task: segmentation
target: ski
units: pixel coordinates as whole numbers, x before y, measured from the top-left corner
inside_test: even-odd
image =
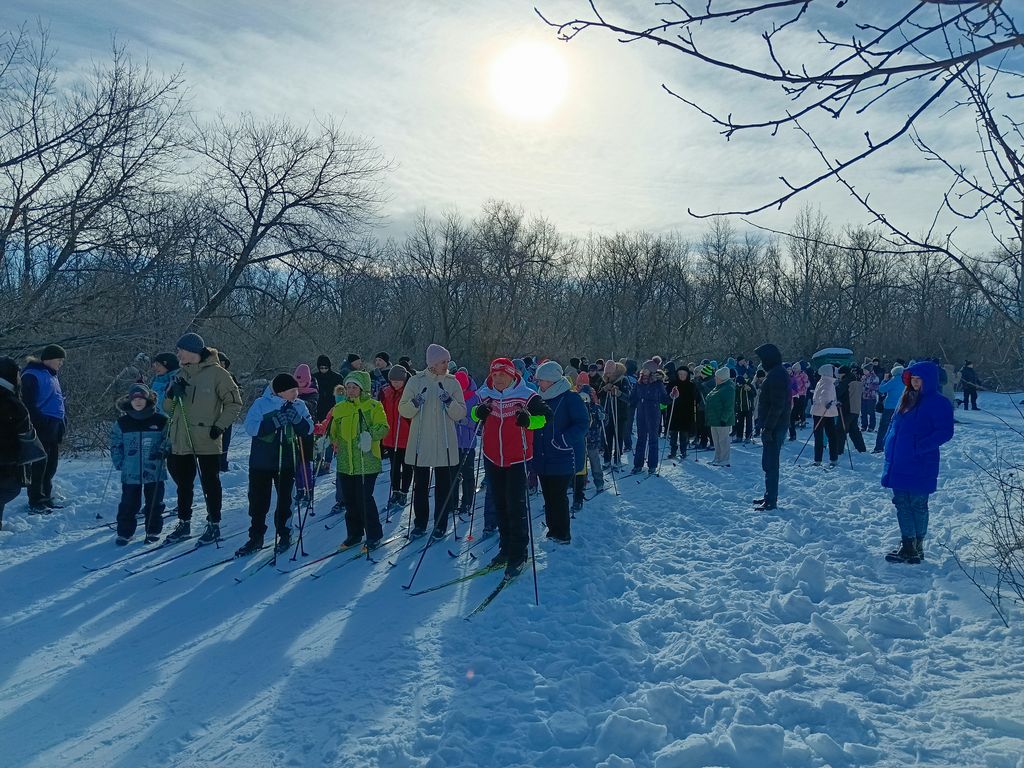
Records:
[[[157,568],[165,564],[203,549],[203,547],[197,545],[157,562],[147,564],[135,570],[125,568],[124,570],[130,575],[135,575],[151,569]],[[235,537],[248,532],[244,529],[235,533],[220,539],[221,542]]]
[[[522,571],[511,576],[504,576],[498,584],[487,597],[468,614],[464,617],[467,621],[484,610],[500,593],[522,573]]]
[[[238,576],[234,577],[236,583],[241,583],[243,582],[256,573],[268,566],[276,563],[278,553],[274,553],[272,552],[270,557],[266,558],[258,565],[243,572]]]
[[[488,565],[474,570],[468,573],[433,586],[418,591],[406,593],[412,596],[422,595],[477,578],[500,569],[502,566],[492,566]]]
[[[225,558],[212,562],[200,567],[189,570],[168,578],[153,577],[158,581],[162,583],[166,583],[172,581],[192,575],[226,564],[230,563],[241,558],[233,554]]]
[[[82,567],[86,570],[92,572],[100,571],[158,551],[172,546],[188,539],[182,539],[174,541],[169,541],[165,540],[157,545],[126,556],[106,564],[99,566],[90,566],[83,564]]]
[[[310,574],[311,578],[316,579],[322,578],[328,573],[336,571],[348,564],[359,560],[368,559],[372,562],[376,563],[378,561],[368,558],[369,553],[364,544],[357,553],[337,564],[326,568],[319,572]],[[381,543],[374,551],[378,550],[385,545]],[[342,551],[349,552],[354,548],[350,547]],[[388,541],[393,541],[397,539],[392,539]]]

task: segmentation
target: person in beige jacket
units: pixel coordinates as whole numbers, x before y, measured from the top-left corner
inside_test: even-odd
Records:
[[[441,345],[431,344],[426,351],[427,369],[411,377],[405,386],[398,408],[400,415],[411,420],[405,462],[412,466],[414,475],[413,494],[414,527],[410,535],[416,537],[424,535],[429,519],[429,491],[431,470],[434,474],[435,484],[434,538],[445,535],[453,496],[450,489],[457,480],[460,459],[455,424],[466,416],[467,412],[462,389],[456,378],[448,372],[449,352]]]
[[[238,418],[242,405],[241,393],[231,374],[220,365],[217,351],[207,347],[199,334],[187,333],[177,341],[176,354],[180,364],[180,374],[167,389],[163,406],[168,416],[168,439],[171,445],[171,453],[168,457],[168,470],[177,487],[178,511],[178,525],[167,538],[173,542],[190,537],[195,478],[197,470],[207,506],[207,526],[197,543],[206,544],[219,540],[222,502],[222,488],[219,476],[223,432]]]

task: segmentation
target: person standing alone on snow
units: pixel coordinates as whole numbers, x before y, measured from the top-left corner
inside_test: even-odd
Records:
[[[178,524],[167,539],[177,541],[190,537],[195,478],[197,470],[207,505],[207,527],[197,543],[206,544],[219,540],[222,502],[222,488],[219,476],[223,431],[238,418],[242,405],[240,392],[230,373],[220,365],[217,350],[207,347],[199,334],[187,333],[177,341],[176,350],[181,373],[167,390],[163,408],[169,415],[168,433],[171,443],[171,453],[168,459],[168,469],[177,486]]]
[[[767,374],[759,392],[757,413],[762,432],[762,469],[765,474],[765,495],[754,502],[758,510],[772,510],[777,508],[781,451],[784,443],[792,409],[789,392],[789,375],[783,366],[781,352],[774,344],[766,343],[757,348],[755,352]]]
[[[953,407],[939,390],[938,367],[929,361],[912,365],[903,374],[905,389],[896,408],[885,441],[885,463],[881,480],[882,486],[891,489],[901,536],[901,546],[885,557],[890,562],[920,563],[924,556],[924,543],[929,521],[928,496],[936,491],[940,460],[940,446],[952,439],[954,427]]]
[[[411,420],[406,459],[414,468],[413,501],[415,524],[410,536],[424,536],[429,519],[429,491],[431,470],[435,478],[434,536],[438,538],[445,535],[452,501],[451,488],[456,479],[459,462],[459,454],[455,423],[465,417],[466,411],[462,389],[455,377],[448,373],[449,353],[444,347],[432,343],[426,350],[427,369],[411,377],[406,385],[399,403],[399,414]]]

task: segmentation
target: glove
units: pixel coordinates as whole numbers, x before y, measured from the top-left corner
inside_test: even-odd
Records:
[[[524,429],[529,428],[531,416],[527,410],[521,410],[516,414],[515,421],[516,425]]]
[[[149,457],[151,461],[152,460],[158,461],[166,458],[167,454],[167,450],[162,447],[155,447],[151,452]],[[121,467],[116,467],[119,469]]]
[[[211,439],[215,440],[221,437],[224,431],[223,429],[216,425],[210,426],[209,434]]]
[[[283,409],[272,412],[268,415],[276,429],[281,429],[289,423],[287,414],[283,413]]]
[[[359,440],[359,448],[364,453],[370,452],[372,445],[372,439],[369,432],[363,431],[365,432],[360,433]]]
[[[188,383],[183,377],[179,376],[173,380],[172,384],[167,388],[166,393],[167,398],[172,399],[179,399],[185,397],[187,391]]]
[[[670,393],[670,397],[673,399],[677,399],[679,396],[679,392],[678,387],[673,387]]]
[[[491,414],[491,407],[486,403],[480,403],[475,408],[476,420],[481,423]]]
[[[442,387],[440,391],[439,398],[443,406],[447,407],[452,401],[452,396],[447,390]]]
[[[303,417],[297,408],[292,407],[282,410],[289,423],[296,425],[303,421]]]

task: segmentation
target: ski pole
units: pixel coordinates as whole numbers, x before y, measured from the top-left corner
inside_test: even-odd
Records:
[[[413,523],[413,510],[415,503],[415,496],[419,485],[418,481],[415,477],[415,471],[418,466],[418,459],[420,446],[422,438],[422,424],[417,424],[417,437],[412,466],[414,475],[412,489],[412,493],[410,494],[407,530],[409,539],[412,539]],[[428,468],[427,491],[429,494],[430,482],[430,474],[433,468]],[[428,387],[424,386],[420,394],[421,398],[426,392]],[[410,418],[410,431],[411,433],[412,422]]]
[[[530,557],[534,580],[535,594],[535,602],[539,607],[539,590],[536,563],[531,504],[529,494],[526,494],[526,515],[528,524],[528,528],[530,547]],[[523,452],[524,460],[523,464],[524,470],[524,478],[526,473],[526,463],[525,459],[527,454],[526,428],[522,429]]]
[[[365,466],[365,456],[360,444],[361,432],[365,426],[362,412],[357,403],[354,403],[357,417],[357,437],[355,447],[359,452],[360,458],[360,496],[359,501],[362,514],[362,522],[367,544],[365,545],[367,561],[373,561],[368,544],[369,540],[368,522],[369,508],[367,501],[367,496]],[[371,487],[370,492],[371,501],[373,491]],[[371,441],[371,452],[372,450],[372,439]]]
[[[844,434],[844,446],[846,449],[851,468],[853,470],[852,451],[849,446],[849,435],[847,431],[843,414],[842,408],[840,405],[839,410],[840,421]]]
[[[673,398],[668,413],[668,423],[670,428],[675,405],[678,398]],[[661,457],[659,461],[659,467],[665,460],[665,453],[668,447],[670,441],[670,437],[666,442],[661,451]],[[667,431],[666,432],[666,436],[668,436]]]
[[[476,459],[476,470],[474,474],[470,519],[469,524],[469,530],[466,537],[467,542],[473,540],[472,530],[474,525],[475,513],[477,505],[477,484],[481,475],[483,455],[482,446],[477,445],[475,434],[471,450],[474,453],[480,450]]]
[[[440,512],[440,518],[444,524],[444,532],[446,533],[449,514],[448,506],[455,490],[457,489],[461,474],[462,461],[458,461],[459,469],[451,480],[445,504],[440,511],[435,508],[435,519]],[[441,428],[444,438],[445,461],[450,462],[447,409],[443,403],[439,401],[440,415],[442,424]],[[451,515],[453,526],[453,537],[458,541],[457,524],[457,515]],[[438,381],[438,385],[440,392],[439,396],[445,392],[442,382]],[[435,523],[435,529],[439,528]]]
[[[308,556],[304,549],[304,527],[307,517],[312,511],[314,501],[311,487],[312,483],[311,479],[307,475],[306,479],[309,496],[305,509],[300,511],[298,516],[299,520],[299,530],[295,549],[291,558],[294,562],[300,550],[303,556]],[[304,446],[300,437],[295,437],[293,444],[293,455],[294,453],[294,443],[298,442],[299,455],[302,467],[302,472],[305,473],[307,469],[306,459],[304,453]]]

